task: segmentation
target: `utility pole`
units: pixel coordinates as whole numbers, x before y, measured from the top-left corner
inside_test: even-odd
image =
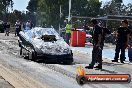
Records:
[[[61,32],[61,27],[60,27],[62,14],[61,8],[61,4],[60,7],[60,16],[59,27],[59,34],[61,34],[61,33],[60,30]]]
[[[68,23],[71,19],[71,0],[69,0],[69,12],[68,19]]]

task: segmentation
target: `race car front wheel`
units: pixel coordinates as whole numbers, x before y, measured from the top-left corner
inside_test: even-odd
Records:
[[[21,56],[23,52],[22,51],[22,47],[20,47],[20,54]]]

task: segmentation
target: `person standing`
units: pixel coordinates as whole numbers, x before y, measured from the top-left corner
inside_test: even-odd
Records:
[[[30,22],[30,28],[31,30],[34,26],[33,22],[31,20]]]
[[[132,36],[131,34],[129,43],[128,48],[128,54],[129,60],[132,64]]]
[[[9,36],[10,24],[8,21],[6,25],[5,36]]]
[[[118,62],[119,55],[120,49],[121,51],[120,58],[120,62],[123,63],[124,63],[126,57],[125,56],[125,50],[128,45],[129,39],[129,35],[130,31],[128,27],[128,21],[127,20],[123,20],[122,22],[121,20],[122,27],[119,27],[117,31],[117,39],[116,44],[115,55],[114,60],[111,61],[114,62]]]
[[[66,26],[66,43],[69,44],[70,37],[71,37],[72,25],[70,21],[69,21],[67,25]]]
[[[31,29],[31,25],[30,20],[28,20],[25,26],[26,31],[27,30],[30,30]]]
[[[130,63],[132,63],[132,29],[129,25],[130,28],[129,28],[131,32],[130,34],[128,47],[128,55]]]
[[[15,25],[16,30],[15,31],[15,37],[16,35],[19,36],[19,32],[21,31],[21,25],[18,19]]]
[[[6,28],[7,22],[4,22],[3,26],[4,30],[4,32],[6,32]]]
[[[101,40],[102,38],[102,29],[98,24],[97,20],[96,19],[92,19],[91,22],[92,22],[93,30],[93,45],[92,56],[92,60],[90,64],[88,65],[90,66],[87,66],[84,68],[93,69],[94,66],[97,61],[99,63],[97,67],[96,65],[96,68],[101,69],[102,69],[102,51],[103,45],[101,41],[103,40]]]

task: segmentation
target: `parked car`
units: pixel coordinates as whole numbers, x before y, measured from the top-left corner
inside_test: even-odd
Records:
[[[55,30],[54,28],[46,28],[36,27],[30,30],[25,30],[20,32],[19,35],[20,33],[19,40],[19,45],[21,49],[20,50],[20,55],[23,55],[23,50],[26,50],[28,55],[29,59],[33,60],[37,60],[41,58],[42,59],[52,61],[59,62],[60,64],[60,62],[69,64],[73,62],[73,55],[72,50],[71,50],[69,45],[65,42],[63,38],[59,36],[59,35]]]

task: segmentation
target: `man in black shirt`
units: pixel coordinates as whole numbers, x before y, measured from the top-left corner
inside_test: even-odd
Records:
[[[21,31],[21,24],[18,19],[15,25],[16,28],[15,33],[15,37],[16,35],[19,36],[19,32]]]
[[[9,36],[10,24],[8,21],[5,26],[6,28],[5,32],[5,36]]]
[[[102,29],[98,24],[97,20],[94,19],[91,21],[93,25],[93,46],[92,57],[92,61],[90,65],[85,67],[85,68],[92,69],[93,69],[94,66],[97,61],[99,64],[99,65],[95,67],[101,69],[102,69],[102,50],[103,46],[101,40],[102,42],[101,38],[102,40]]]
[[[129,41],[129,37],[130,31],[128,28],[128,21],[126,20],[124,20],[120,23],[122,23],[122,27],[118,28],[117,33],[117,41],[116,45],[115,54],[114,60],[111,61],[114,62],[118,62],[119,55],[120,49],[121,51],[120,58],[120,62],[123,63],[124,63],[123,60],[124,62],[126,57],[125,56],[125,50],[127,46]]]

